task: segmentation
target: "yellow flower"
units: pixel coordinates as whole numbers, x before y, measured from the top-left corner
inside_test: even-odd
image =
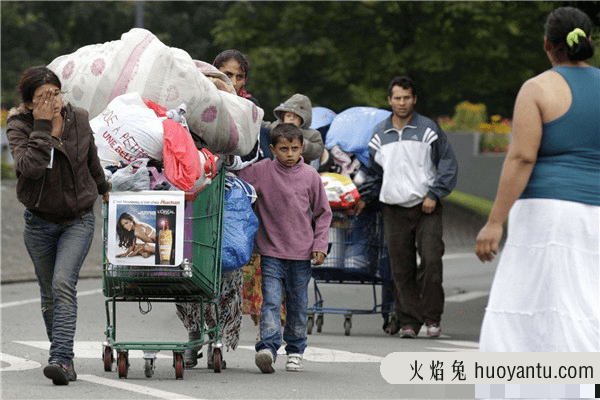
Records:
[[[488,132],[492,130],[492,125],[488,123],[482,123],[478,125],[478,129],[482,132]]]
[[[501,120],[501,116],[499,115],[493,115],[491,118],[492,122],[497,123]]]

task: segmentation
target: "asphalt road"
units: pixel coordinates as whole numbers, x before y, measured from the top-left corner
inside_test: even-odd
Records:
[[[2,245],[1,326],[0,399],[218,399],[376,399],[410,398],[414,396],[405,386],[390,385],[381,377],[380,362],[389,354],[395,352],[450,352],[477,351],[480,328],[496,263],[482,265],[473,254],[472,241],[482,219],[451,207],[446,207],[445,230],[447,249],[444,265],[444,282],[447,298],[440,339],[429,339],[422,335],[415,339],[403,339],[385,334],[382,329],[382,319],[379,314],[353,315],[350,336],[344,335],[344,315],[326,314],[321,332],[314,330],[308,337],[308,348],[305,354],[305,372],[291,373],[284,370],[285,355],[277,360],[275,375],[262,375],[254,364],[254,347],[257,330],[248,316],[244,316],[239,348],[223,353],[228,366],[220,374],[207,369],[205,359],[201,359],[197,368],[185,371],[183,380],[176,380],[171,351],[159,351],[153,378],[145,378],[142,352],[131,351],[128,379],[119,379],[116,371],[105,372],[101,356],[107,321],[100,275],[102,250],[97,239],[84,267],[78,289],[79,307],[77,331],[75,339],[75,361],[79,380],[65,387],[56,387],[42,375],[42,369],[47,361],[49,344],[45,335],[39,304],[38,285],[32,278],[30,262],[22,246],[22,208],[10,194],[15,188],[8,182],[2,182]],[[169,303],[153,303],[151,312],[143,316],[139,308],[147,309],[147,303],[117,303],[117,339],[144,342],[187,341],[185,329],[175,314],[174,304]],[[371,308],[374,303],[372,286],[368,285],[320,284],[321,293],[328,306],[347,308]]]

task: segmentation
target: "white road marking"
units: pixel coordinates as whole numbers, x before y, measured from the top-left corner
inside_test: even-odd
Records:
[[[200,400],[200,399],[179,394],[156,389],[130,383],[121,380],[109,379],[87,374],[78,374],[78,380],[81,380],[118,389],[156,397],[167,400]]]
[[[426,349],[435,352],[439,351],[448,352],[479,352],[479,350],[477,349],[454,348],[431,347],[426,347]]]
[[[3,308],[18,306],[27,304],[36,303],[40,303],[40,298],[35,298],[33,299],[29,299],[20,301],[16,301],[5,303],[0,303],[0,309]],[[80,292],[77,294],[77,298],[78,297],[97,294],[102,293],[102,289],[95,289],[93,290],[86,291]]]
[[[102,358],[102,342],[90,341],[75,341],[74,346],[75,358],[98,359]],[[21,344],[46,350],[50,350],[50,343],[47,341],[15,341],[15,343]],[[143,358],[143,350],[129,350],[129,359]],[[167,353],[158,352],[157,358],[173,358],[172,352],[170,351]]]
[[[471,341],[446,340],[439,340],[438,343],[453,346],[459,346],[457,347],[426,347],[427,350],[432,351],[459,352],[479,352],[479,343]]]
[[[0,360],[1,362],[9,364],[9,366],[0,368],[0,372],[21,371],[40,368],[41,364],[34,361],[29,360],[17,357],[4,353],[0,353]]]
[[[489,291],[472,291],[474,292],[470,292],[462,293],[446,297],[445,301],[448,302],[464,302],[482,297],[490,296],[489,295]]]
[[[311,346],[307,348],[304,354],[304,358],[309,361],[320,362],[365,362],[378,363],[382,361],[383,357],[374,356],[366,354],[356,353],[345,351],[320,348]],[[102,355],[102,342],[86,341],[75,341],[74,346],[74,351],[76,358],[85,358],[100,359]],[[50,349],[50,343],[46,341],[14,341],[17,343],[34,347],[46,350]],[[140,350],[129,350],[129,358],[143,358],[143,352]],[[158,358],[172,358],[171,352],[161,353],[156,354]],[[238,346],[238,348],[246,350],[255,351],[254,346]],[[285,355],[285,350],[281,347],[278,353]]]
[[[442,257],[443,259],[444,260],[453,259],[470,258],[474,258],[475,260],[476,256],[474,252],[472,253],[457,253],[447,254]]]
[[[479,344],[478,342],[468,341],[448,340],[447,340],[440,341],[445,344],[449,344],[455,346],[459,346],[475,348],[479,349]]]
[[[354,353],[346,351],[335,350],[315,347],[310,346],[305,350],[304,357],[305,360],[313,362],[329,362],[350,363],[348,362],[357,363],[379,363],[385,358],[383,357],[373,356],[368,354]],[[255,346],[238,346],[238,348],[255,351]],[[278,355],[286,355],[285,350],[283,347],[278,350]]]

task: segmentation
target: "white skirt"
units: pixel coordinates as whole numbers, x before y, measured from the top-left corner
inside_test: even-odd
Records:
[[[483,322],[480,340],[480,352],[600,352],[600,294],[599,253],[600,207],[566,201],[547,199],[523,199],[516,201],[509,214],[508,235],[494,278]]]

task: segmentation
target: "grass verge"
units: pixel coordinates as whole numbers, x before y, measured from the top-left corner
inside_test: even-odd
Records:
[[[453,191],[447,196],[444,199],[448,201],[459,205],[467,209],[487,217],[491,210],[493,203],[492,201],[457,191]]]

